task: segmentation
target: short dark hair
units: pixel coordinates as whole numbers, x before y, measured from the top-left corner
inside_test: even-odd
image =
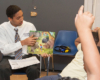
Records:
[[[74,78],[68,77],[62,77],[57,80],[80,80],[78,78]]]
[[[21,10],[21,8],[15,5],[11,5],[6,9],[6,13],[7,17],[13,18],[14,15],[20,10]]]

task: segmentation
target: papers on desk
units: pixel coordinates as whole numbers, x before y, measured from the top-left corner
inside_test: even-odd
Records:
[[[38,59],[34,56],[35,57],[32,57],[20,60],[12,60],[10,59],[8,60],[10,64],[12,69],[18,69],[32,65],[40,63]]]

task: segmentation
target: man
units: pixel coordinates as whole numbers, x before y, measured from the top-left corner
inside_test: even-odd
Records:
[[[10,65],[8,61],[8,59],[15,59],[17,60],[30,57],[33,55],[28,55],[27,51],[27,47],[28,45],[33,46],[35,44],[37,37],[32,37],[34,36],[29,37],[29,32],[30,30],[34,30],[34,31],[36,30],[35,26],[31,23],[29,22],[23,21],[23,14],[22,10],[17,6],[15,5],[11,5],[7,8],[6,13],[6,14],[9,20],[8,22],[5,22],[0,25],[0,50],[4,56],[3,57],[2,61],[0,63],[0,80],[10,80],[10,76],[12,73],[13,72],[17,70],[12,70]],[[39,77],[40,74],[38,69],[37,66],[38,65],[32,65],[21,69],[17,69],[20,71],[21,70],[25,72],[27,74],[28,80],[33,80]]]

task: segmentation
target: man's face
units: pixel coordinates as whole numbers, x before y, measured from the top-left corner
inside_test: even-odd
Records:
[[[12,17],[14,18],[9,18],[10,21],[12,25],[16,27],[17,26],[21,26],[23,22],[23,14],[22,10],[20,10]]]

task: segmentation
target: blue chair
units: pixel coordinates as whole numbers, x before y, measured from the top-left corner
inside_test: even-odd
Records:
[[[54,49],[53,48],[53,54],[63,55],[74,56],[76,54],[77,50],[77,49],[74,43],[76,38],[77,38],[77,33],[78,32],[74,31],[60,30],[57,35],[54,45],[54,48],[57,46],[63,46],[61,45],[66,46],[68,46],[71,50],[71,51],[67,53],[61,52],[59,52]]]
[[[62,30],[60,31],[59,31],[55,40],[54,46],[53,50],[53,54],[62,55],[74,56],[76,54],[77,50],[77,49],[74,43],[76,38],[77,38],[77,32],[75,31],[70,31]],[[62,46],[60,45],[67,46],[71,49],[71,52],[66,53],[55,51],[54,48],[57,46]],[[48,62],[47,71],[47,75],[48,77],[49,67],[50,57],[48,57]],[[52,59],[52,66],[54,72],[53,56]]]

